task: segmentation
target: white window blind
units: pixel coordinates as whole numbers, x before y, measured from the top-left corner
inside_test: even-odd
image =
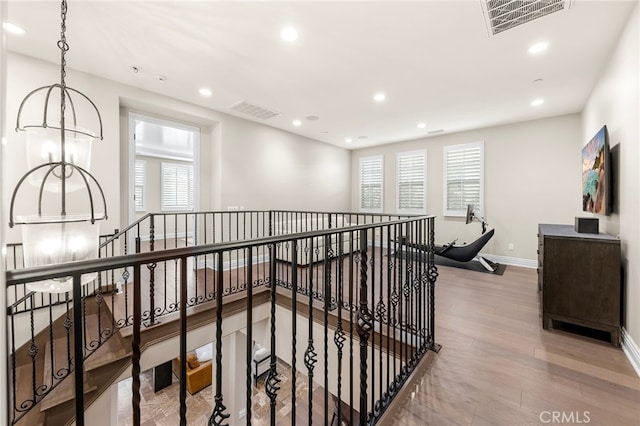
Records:
[[[368,157],[360,159],[360,210],[371,212],[382,212],[383,206],[383,156],[377,156],[375,157]]]
[[[135,159],[135,189],[134,193],[135,207],[136,211],[144,211],[146,207],[145,206],[145,192],[146,170],[146,160]]]
[[[465,216],[467,204],[473,204],[479,212],[483,212],[483,142],[477,142],[463,145],[448,146],[444,148],[444,196],[445,216]]]
[[[397,158],[397,208],[398,212],[409,213],[426,213],[426,151],[413,151],[415,152],[398,153]]]
[[[161,186],[161,195],[162,205],[161,207],[163,211],[170,211],[193,210],[194,202],[193,165],[174,163],[162,163],[161,165],[161,175],[162,179]]]

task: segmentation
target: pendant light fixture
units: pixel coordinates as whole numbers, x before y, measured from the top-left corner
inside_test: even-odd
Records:
[[[91,144],[95,138],[103,138],[101,116],[96,106],[86,95],[66,85],[66,54],[69,48],[66,38],[67,1],[61,0],[61,26],[60,39],[57,44],[60,51],[60,82],[33,90],[24,99],[19,107],[15,131],[26,133],[27,165],[29,171],[21,177],[12,193],[9,216],[9,226],[21,225],[25,267],[29,267],[55,264],[70,261],[98,258],[99,226],[96,221],[107,219],[107,205],[102,188],[90,171]],[[71,277],[55,279],[27,284],[27,290],[34,291],[56,293],[71,291],[73,284]],[[94,132],[77,126],[77,116],[88,111],[94,113],[98,131]],[[41,119],[29,122],[24,120],[23,115],[33,111],[42,111]],[[13,215],[16,202],[21,205],[27,204],[26,214]],[[92,281],[98,274],[86,274],[81,278],[82,285]],[[49,106],[59,99],[59,115]],[[32,108],[37,97],[43,102],[43,106]],[[80,106],[74,103],[74,97],[82,101]],[[30,185],[23,185],[27,181]]]

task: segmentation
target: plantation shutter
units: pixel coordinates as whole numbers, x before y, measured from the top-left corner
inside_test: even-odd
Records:
[[[426,213],[425,191],[426,185],[426,178],[425,167],[426,155],[424,151],[419,152],[411,152],[398,154],[397,161],[398,202],[397,208],[399,212]]]
[[[382,190],[383,180],[383,159],[381,155],[376,157],[362,158],[360,162],[360,210],[365,211],[381,212],[383,207],[383,194]]]
[[[174,163],[162,163],[162,186],[161,190],[162,208],[163,211],[192,210],[194,197],[193,185],[193,166],[189,165]]]
[[[146,162],[145,160],[140,160],[136,159],[135,162],[135,183],[134,181],[135,189],[134,193],[135,207],[136,211],[145,211],[145,184]]]
[[[445,199],[445,216],[464,216],[468,204],[472,204],[481,212],[483,208],[483,142],[445,147],[445,189],[444,187]]]

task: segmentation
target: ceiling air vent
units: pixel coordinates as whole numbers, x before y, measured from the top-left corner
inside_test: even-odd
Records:
[[[243,101],[239,101],[228,108],[232,110],[244,114],[248,115],[255,118],[259,118],[265,120],[281,115],[279,113],[260,106]]]
[[[550,14],[556,12],[569,9],[571,0],[481,0],[482,5],[488,27],[493,35],[496,35],[507,30]]]

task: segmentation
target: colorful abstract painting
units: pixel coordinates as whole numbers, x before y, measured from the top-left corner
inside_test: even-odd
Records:
[[[608,147],[606,141],[606,125],[588,142],[582,150],[582,184],[583,210],[589,212],[600,214],[607,214],[608,202],[607,203],[608,189],[607,175],[608,169]]]

